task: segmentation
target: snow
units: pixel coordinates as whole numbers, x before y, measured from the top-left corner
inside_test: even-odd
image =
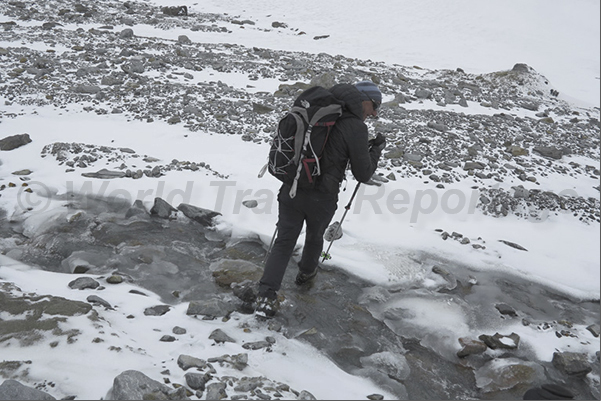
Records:
[[[194,11],[224,13],[256,22],[226,33],[185,32],[194,42],[227,43],[276,49],[326,53],[431,69],[461,69],[474,74],[510,69],[516,63],[526,63],[548,78],[562,98],[582,107],[599,106],[599,7],[599,0],[512,0],[483,2],[475,0],[414,0],[398,1],[372,0],[368,5],[356,0],[280,2],[261,0],[204,0],[200,2],[161,0],[160,5],[186,5]],[[256,177],[266,158],[267,145],[241,141],[237,135],[191,135],[183,126],[125,120],[123,115],[91,115],[83,111],[84,103],[59,110],[8,105],[0,98],[4,111],[18,116],[1,122],[0,133],[28,132],[35,142],[10,152],[3,151],[0,178],[9,179],[14,171],[27,168],[33,171],[31,186],[37,194],[3,191],[0,207],[19,214],[23,206],[35,208],[26,222],[27,232],[41,229],[52,219],[67,218],[57,203],[39,195],[41,190],[60,194],[71,190],[143,201],[149,208],[157,195],[173,204],[188,203],[222,213],[218,227],[241,237],[256,233],[268,245],[276,225],[278,182],[270,177]],[[587,225],[565,215],[550,215],[542,221],[526,221],[511,217],[495,219],[475,211],[470,181],[449,185],[444,193],[424,190],[422,181],[406,179],[376,187],[362,186],[343,224],[344,236],[331,247],[332,263],[375,284],[392,284],[420,278],[428,286],[424,271],[409,259],[412,252],[430,252],[461,262],[475,269],[505,271],[551,286],[580,300],[600,299],[600,233],[598,224]],[[135,333],[155,330],[169,332],[185,314],[185,305],[177,305],[175,311],[159,319],[139,317],[134,325],[125,319],[111,321],[110,330],[120,337],[114,344],[130,344],[133,349],[153,350],[153,356],[130,351],[120,354],[118,364],[104,354],[109,343],[97,348],[90,347],[92,338],[81,341],[58,355],[34,346],[27,350],[39,360],[31,375],[60,383],[83,399],[98,399],[112,384],[113,378],[125,369],[154,370],[157,376],[166,367],[175,370],[177,355],[197,351],[215,328],[227,329],[238,322],[187,320],[189,339],[156,347],[157,338],[142,338]],[[67,173],[50,158],[39,158],[43,146],[55,142],[76,142],[132,149],[168,162],[173,159],[203,161],[229,178],[223,180],[209,174],[170,172],[160,180],[144,177],[138,180],[89,180],[77,173]],[[247,376],[262,375],[312,392],[319,399],[363,399],[367,393],[387,394],[368,380],[345,373],[307,343],[277,338],[279,347],[252,360]],[[86,292],[75,293],[66,286],[73,276],[39,271],[0,254],[0,280],[14,283],[24,291],[86,300]],[[406,299],[401,306],[414,312],[413,322],[433,330],[454,330],[453,339],[469,332],[460,308],[440,300]],[[275,91],[278,80],[250,81],[243,74],[224,74],[208,69],[197,75],[193,83],[211,80],[254,91]],[[108,286],[103,295],[118,304],[123,315],[157,304],[158,296],[132,298],[128,292],[134,285]],[[555,192],[572,191],[582,196],[599,198],[598,181],[578,182],[568,176],[548,176],[541,185]],[[559,343],[554,333],[520,329],[520,338],[544,360]],[[474,241],[480,236],[487,244],[484,252],[439,239],[436,228],[460,232]],[[138,35],[176,38],[182,32],[133,26]],[[349,180],[333,220],[340,220],[356,182]],[[3,360],[24,360],[19,348],[2,348]],[[480,114],[492,112],[471,102],[462,112]],[[259,199],[257,209],[240,208],[241,200]],[[214,356],[237,352],[226,343],[214,351]],[[597,165],[596,161],[583,158],[564,158],[561,163],[576,162]],[[501,239],[521,244],[528,253],[506,246]],[[88,378],[87,360],[94,360],[94,381]],[[407,108],[436,108],[435,103],[410,104]],[[270,27],[273,21],[287,22],[289,29]],[[266,333],[257,328],[250,336],[263,339]],[[73,317],[70,324],[83,327],[88,323]],[[148,366],[153,361],[166,361],[165,366]],[[330,38],[315,41],[313,36],[330,34]],[[586,340],[598,346],[599,340],[590,336]]]

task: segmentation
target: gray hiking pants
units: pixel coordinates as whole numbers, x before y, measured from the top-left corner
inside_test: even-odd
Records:
[[[284,184],[280,189],[278,196],[278,210],[277,236],[270,254],[266,262],[264,272],[259,284],[259,294],[269,290],[279,291],[288,264],[293,252],[304,223],[306,223],[306,235],[299,268],[302,273],[312,273],[317,267],[323,249],[324,233],[331,221],[337,208],[338,194],[323,193],[316,190],[298,190],[294,199],[290,198],[289,193],[290,187]]]

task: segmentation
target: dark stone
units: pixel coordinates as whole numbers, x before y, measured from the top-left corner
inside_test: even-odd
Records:
[[[502,303],[500,304],[495,305],[496,309],[503,315],[507,315],[515,317],[517,317],[517,314],[515,310],[510,306],[506,304]]]
[[[589,363],[586,354],[569,352],[554,352],[552,362],[557,369],[569,376],[580,377],[584,377],[593,370]]]
[[[32,141],[28,134],[21,134],[19,135],[15,135],[4,138],[0,140],[0,150],[5,151],[9,151],[20,147],[32,142]]]
[[[191,205],[182,203],[177,208],[187,217],[207,227],[213,225],[212,219],[217,216],[221,216],[221,213],[205,209]]]
[[[154,201],[154,204],[150,211],[150,215],[156,215],[161,218],[168,219],[172,217],[172,214],[177,212],[177,209],[174,208],[168,203],[162,199],[157,197]]]

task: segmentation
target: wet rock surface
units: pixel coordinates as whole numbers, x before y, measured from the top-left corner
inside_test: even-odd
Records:
[[[374,286],[333,266],[321,268],[314,284],[300,287],[294,284],[296,265],[294,259],[286,272],[281,292],[282,309],[274,319],[261,323],[289,338],[295,338],[313,345],[347,372],[369,378],[401,399],[453,399],[468,398],[491,399],[520,399],[529,388],[547,383],[560,384],[584,399],[598,397],[599,362],[582,353],[557,352],[545,360],[540,359],[532,346],[522,342],[514,330],[521,326],[533,335],[548,332],[561,334],[568,342],[574,338],[584,343],[595,338],[588,327],[599,324],[599,300],[580,301],[569,298],[549,288],[507,274],[472,271],[465,266],[429,255],[414,255],[414,262],[423,266],[426,281],[437,283],[426,287],[418,282],[388,287]],[[159,319],[177,305],[187,304],[187,315],[205,319],[228,319],[253,312],[248,306],[256,295],[255,281],[265,254],[265,245],[251,238],[237,239],[179,213],[172,219],[146,213],[125,219],[129,205],[102,199],[89,200],[72,195],[66,213],[81,213],[77,220],[58,220],[48,231],[54,233],[34,232],[25,237],[21,234],[23,222],[2,220],[21,244],[10,250],[26,263],[75,276],[69,285],[73,291],[101,291],[111,277],[118,276],[123,280],[159,294],[163,303],[142,311]],[[111,298],[96,296],[84,304],[44,295],[37,296],[36,309],[56,310],[56,319],[66,319],[73,314],[94,314],[96,308],[111,308]],[[36,330],[57,330],[52,319],[45,319],[42,326],[34,321],[19,327],[10,322],[0,322],[0,342],[15,338],[34,343]],[[18,297],[5,285],[2,289],[2,312],[18,314],[30,308],[27,296]],[[187,388],[191,395],[219,381],[217,373],[186,376]],[[272,348],[274,339],[244,343],[243,348],[250,353]],[[70,262],[74,254],[94,280],[78,278]],[[150,392],[172,397],[176,389],[162,384],[158,387],[138,384]],[[212,362],[243,367],[246,356],[225,356]],[[209,338],[217,343],[236,341],[216,330]],[[463,325],[468,333],[478,333],[479,337],[457,337],[457,328]],[[195,366],[193,356],[181,359],[181,366]],[[123,378],[116,379],[113,391],[123,391]],[[140,383],[143,373],[123,373],[124,377],[135,376]],[[77,332],[53,333],[76,339]],[[197,360],[197,364],[210,371],[207,361]],[[176,335],[171,334],[160,341],[176,341]],[[81,238],[76,247],[71,244],[74,238]],[[261,398],[254,388],[251,397]],[[6,368],[1,374],[12,377]]]

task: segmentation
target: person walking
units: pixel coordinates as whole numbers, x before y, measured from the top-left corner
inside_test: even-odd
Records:
[[[349,163],[353,175],[357,181],[365,183],[370,179],[376,170],[381,153],[387,144],[383,134],[378,134],[374,140],[368,141],[368,130],[364,121],[369,117],[377,117],[377,111],[382,102],[382,93],[372,81],[363,81],[356,84],[338,84],[329,89],[335,98],[345,103],[343,112],[336,122],[330,134],[322,155],[321,172],[313,189],[299,189],[294,197],[290,197],[290,186],[286,184],[282,185],[278,194],[278,212],[277,235],[267,259],[262,277],[259,282],[255,313],[264,317],[274,317],[280,307],[277,296],[287,267],[304,224],[306,224],[306,235],[295,283],[301,285],[311,282],[317,274],[319,259],[322,253],[324,233],[331,221],[337,208],[338,194]]]

